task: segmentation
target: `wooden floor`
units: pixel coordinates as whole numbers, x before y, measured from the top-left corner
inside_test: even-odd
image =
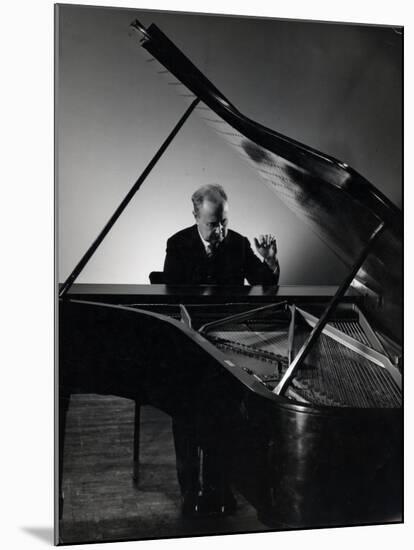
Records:
[[[206,534],[222,534],[269,530],[256,519],[256,511],[237,493],[238,509],[234,516],[222,519],[184,520],[180,512],[180,497],[175,468],[175,458],[170,420],[167,415],[151,407],[143,407],[141,415],[141,454],[140,483],[138,488],[134,486],[132,475],[134,402],[124,399],[91,395],[78,395],[72,397],[68,413],[63,473],[64,509],[60,527],[60,540],[62,544],[85,542],[191,536]]]

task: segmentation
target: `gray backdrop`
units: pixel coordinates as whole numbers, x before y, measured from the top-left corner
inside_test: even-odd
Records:
[[[136,38],[128,33],[128,25],[137,16],[145,26],[155,22],[241,112],[260,123],[348,163],[368,179],[400,207],[402,199],[402,101],[402,30],[392,28],[169,13],[65,5],[59,7],[57,19],[57,104],[56,109],[59,282],[65,279],[187,107],[182,100],[145,61]],[[176,231],[193,223],[190,196],[199,185],[213,182],[222,183],[230,198],[230,225],[250,239],[261,233],[274,233],[278,238],[282,284],[336,284],[345,273],[341,263],[276,197],[249,166],[194,114],[186,124],[79,278],[78,282],[101,283],[148,283],[148,273],[154,269],[162,269],[167,238]]]

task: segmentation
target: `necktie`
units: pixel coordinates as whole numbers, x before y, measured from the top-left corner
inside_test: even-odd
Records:
[[[211,244],[208,244],[206,247],[206,252],[207,256],[209,259],[212,258],[213,254],[213,249]]]

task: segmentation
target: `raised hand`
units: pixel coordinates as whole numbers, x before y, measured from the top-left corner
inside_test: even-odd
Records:
[[[272,270],[276,269],[278,265],[277,254],[277,249],[276,238],[270,234],[260,235],[258,239],[254,238],[255,245],[258,252],[263,258],[267,264]]]

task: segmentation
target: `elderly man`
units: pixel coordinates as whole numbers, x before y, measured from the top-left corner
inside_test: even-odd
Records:
[[[275,238],[271,235],[261,236],[255,240],[255,246],[263,261],[254,253],[247,238],[228,228],[228,200],[224,189],[219,185],[205,185],[197,190],[192,197],[194,215],[196,224],[177,233],[168,240],[164,271],[165,280],[169,284],[190,284],[243,285],[246,278],[250,284],[277,285],[279,277],[279,268]],[[228,442],[220,433],[229,433],[222,426],[231,419],[220,415],[219,411],[210,411],[207,415],[209,419],[200,426],[194,417],[173,417],[173,427],[177,464],[177,474],[183,497],[183,513],[189,516],[217,516],[231,514],[236,508],[236,502],[229,484],[230,470]],[[224,391],[223,402],[228,404],[229,397]],[[217,387],[217,392],[225,390]]]
[[[250,284],[277,285],[279,278],[279,268],[276,241],[272,235],[261,236],[254,240],[257,251],[264,261],[261,261],[254,253],[247,238],[228,228],[228,200],[224,189],[219,185],[205,185],[192,194],[193,212],[196,224],[180,231],[168,239],[164,270],[165,281],[169,284],[200,284],[243,285],[245,278]]]

